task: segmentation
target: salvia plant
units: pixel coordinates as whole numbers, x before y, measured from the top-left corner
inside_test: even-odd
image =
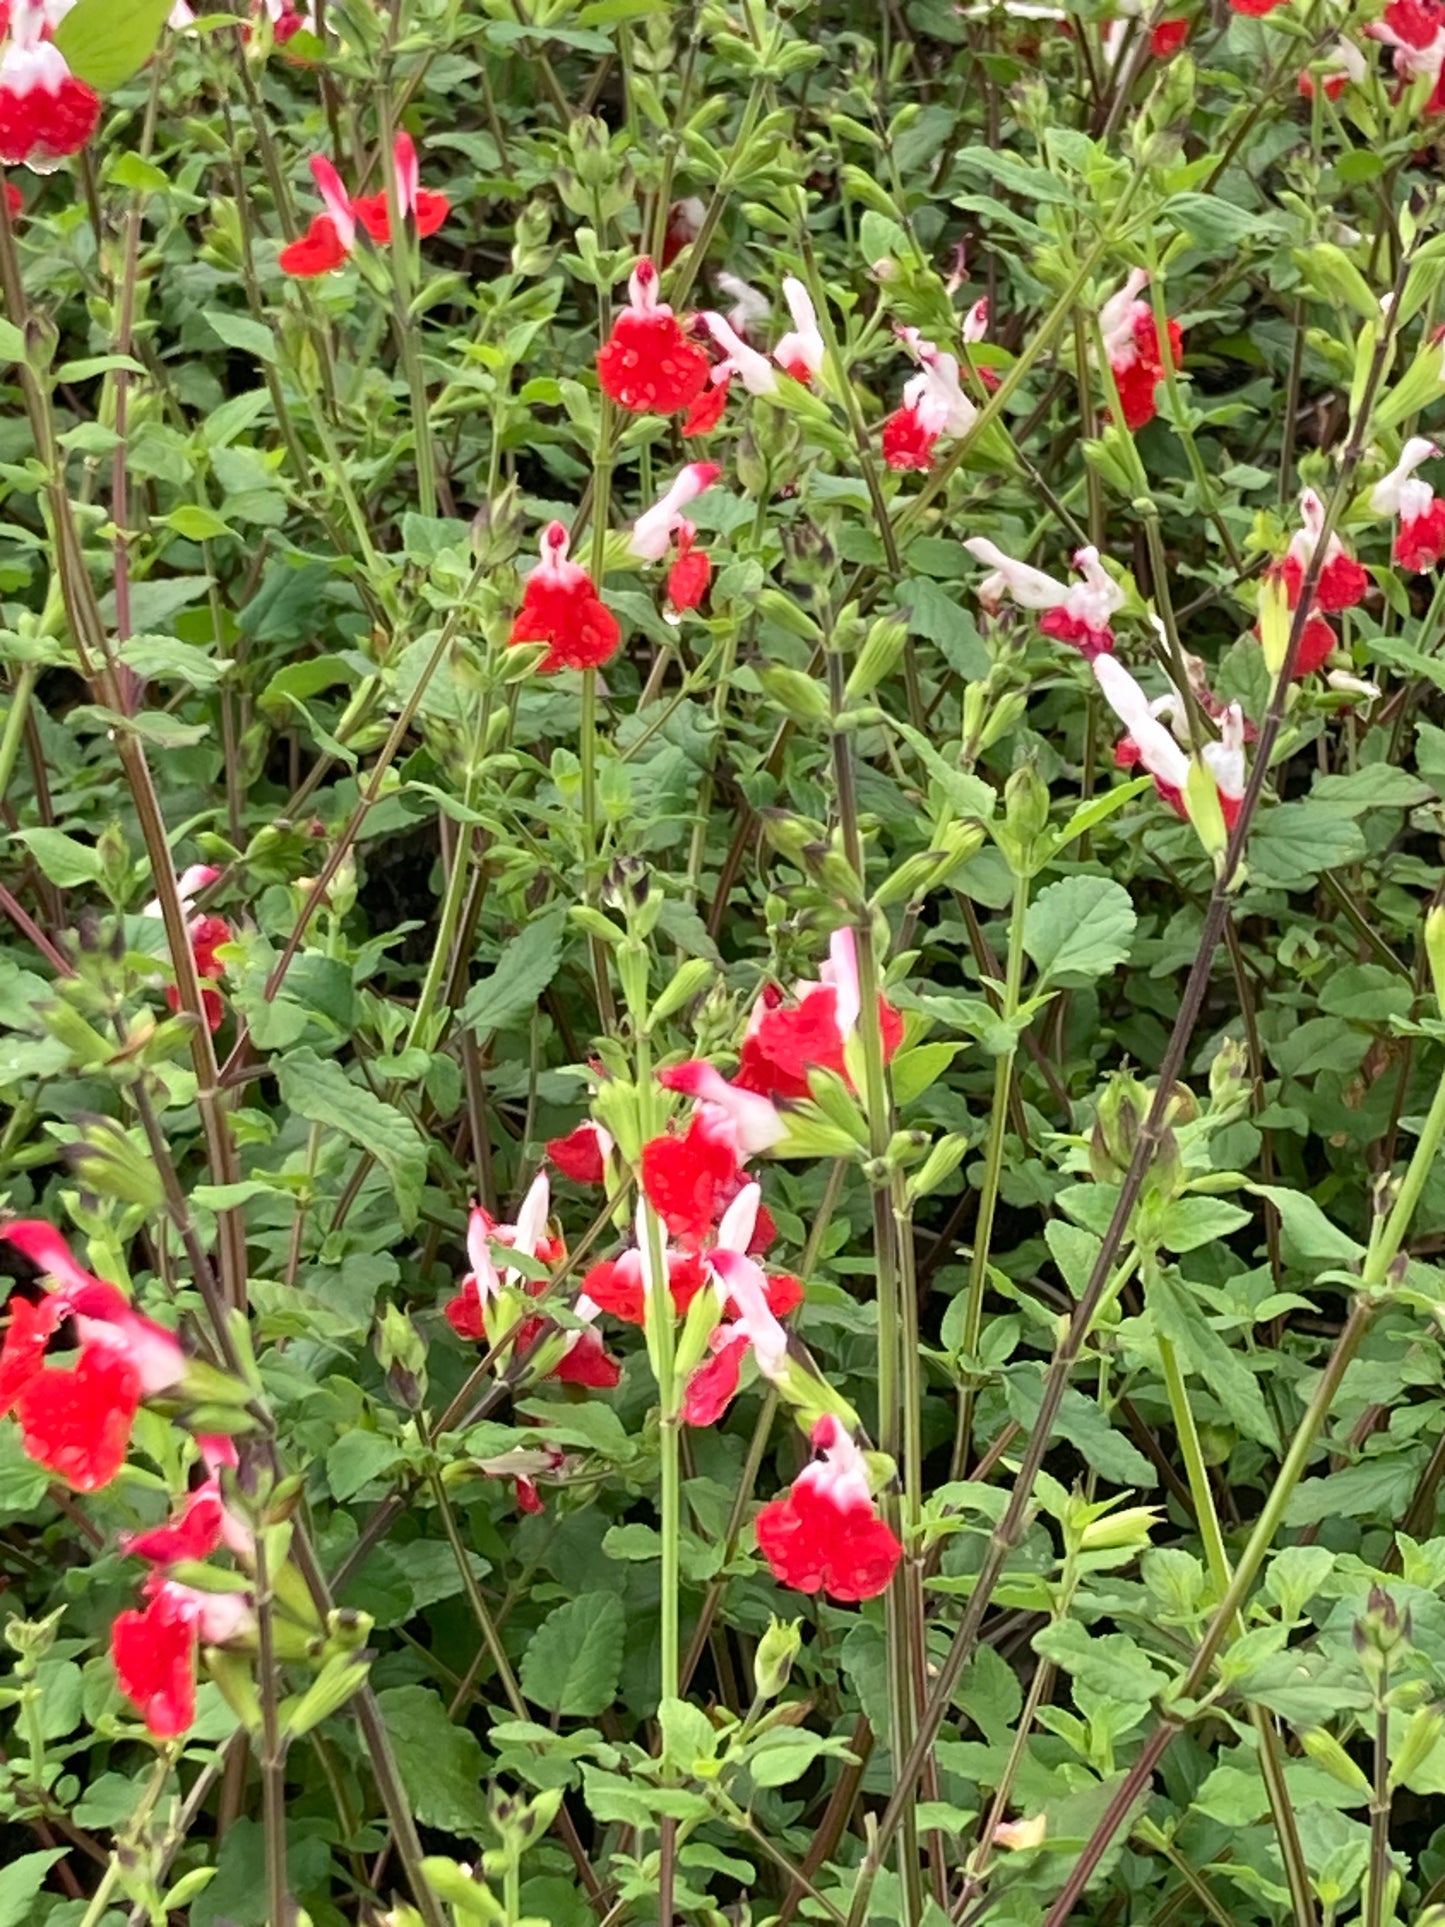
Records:
[[[1078,0],[0,0],[0,1093],[0,1927],[724,1927],[1065,1927],[1434,1927],[1445,1920],[1445,654],[1445,4],[1440,0]]]

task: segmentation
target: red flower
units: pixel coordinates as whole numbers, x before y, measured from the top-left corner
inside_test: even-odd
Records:
[[[13,1294],[9,1302],[10,1321],[0,1359],[0,1416],[9,1411],[25,1388],[43,1369],[46,1347],[62,1320],[63,1308],[55,1296],[48,1297],[36,1304]]]
[[[582,1293],[599,1311],[641,1328],[646,1321],[646,1293],[641,1250],[634,1247],[615,1260],[602,1261],[590,1270],[583,1281]],[[706,1263],[699,1254],[669,1250],[666,1259],[670,1293],[677,1315],[685,1315],[694,1297],[707,1281]]]
[[[49,39],[43,8],[26,5],[9,19],[10,39],[0,60],[0,162],[29,164],[42,172],[85,146],[95,132],[102,106],[96,93],[73,74],[63,54]]]
[[[900,407],[885,420],[882,433],[882,448],[886,465],[895,470],[928,470],[932,465],[934,447],[938,440],[940,431],[927,427],[916,407]]]
[[[543,533],[540,563],[527,579],[521,606],[508,639],[513,646],[529,642],[546,642],[551,646],[538,667],[545,674],[567,669],[594,669],[609,663],[621,642],[621,627],[600,598],[597,587],[585,569],[567,559],[569,537],[561,522],[552,522]]]
[[[656,268],[645,256],[637,262],[629,283],[629,305],[618,313],[610,336],[597,355],[598,378],[605,393],[629,412],[668,414],[678,413],[697,401],[708,381],[711,366],[702,348],[687,336],[670,307],[658,299]]]
[[[391,240],[390,217],[386,191],[352,200],[333,165],[323,156],[313,156],[309,167],[328,211],[313,219],[304,238],[282,249],[278,262],[284,273],[306,279],[340,268],[353,251],[359,226],[379,245]],[[422,239],[436,232],[447,218],[451,207],[446,195],[420,188],[418,154],[410,134],[399,133],[392,150],[397,208],[404,221],[410,215]]]
[[[140,1379],[127,1361],[105,1345],[84,1345],[74,1370],[47,1366],[30,1378],[15,1401],[26,1455],[80,1492],[93,1492],[110,1483],[122,1468],[141,1395]]]
[[[803,1098],[809,1094],[808,1071],[820,1067],[846,1078],[845,1047],[857,1024],[858,992],[855,940],[850,929],[835,932],[830,942],[830,959],[817,983],[802,982],[795,986],[796,1004],[786,1005],[778,991],[767,989],[752,1012],[742,1046],[736,1086],[744,1091],[761,1093],[776,1099]],[[880,995],[878,1008],[886,1062],[892,1060],[903,1038],[902,1017]]]
[[[194,1618],[170,1589],[162,1586],[143,1611],[129,1610],[120,1614],[112,1626],[111,1653],[120,1689],[138,1709],[151,1735],[162,1740],[177,1738],[189,1730],[195,1718],[197,1629]]]
[[[681,435],[689,437],[711,433],[718,425],[725,411],[732,378],[729,373],[693,401],[681,426]]]
[[[1256,18],[1263,17],[1273,11],[1278,5],[1283,4],[1283,0],[1229,0],[1230,9],[1237,13]]]
[[[692,1373],[685,1388],[681,1417],[688,1426],[705,1427],[717,1423],[724,1415],[738,1390],[742,1364],[752,1345],[748,1335],[730,1336],[730,1327],[720,1326],[713,1337],[722,1341],[709,1360]]]
[[[1154,29],[1151,35],[1151,52],[1154,57],[1161,60],[1170,58],[1188,41],[1190,30],[1190,21],[1186,16],[1162,20]]]
[[[520,1476],[515,1481],[516,1500],[519,1511],[528,1514],[539,1514],[545,1511],[545,1506],[535,1483],[530,1477]]]
[[[1410,521],[1402,520],[1394,545],[1394,559],[1400,566],[1413,573],[1424,573],[1434,568],[1445,555],[1445,498],[1435,497],[1426,512]]]
[[[439,230],[449,216],[451,203],[445,194],[420,188],[417,150],[411,136],[404,131],[396,136],[393,153],[398,209],[404,220],[410,214],[420,238],[428,238]],[[351,207],[355,217],[373,240],[384,245],[391,239],[389,210],[385,190],[376,194],[356,199]]]
[[[124,1552],[158,1566],[168,1566],[187,1561],[201,1561],[211,1556],[223,1543],[224,1507],[218,1486],[209,1482],[189,1495],[179,1516],[166,1524],[141,1533],[125,1536],[121,1542]]]
[[[756,1519],[757,1542],[775,1577],[787,1587],[810,1593],[822,1590],[838,1601],[853,1602],[876,1597],[888,1588],[903,1552],[899,1540],[878,1514],[870,1492],[862,1454],[835,1418],[825,1415],[814,1428],[813,1444],[823,1455],[800,1473],[788,1494],[763,1506]]]
[[[667,1227],[669,1234],[696,1248],[700,1246],[741,1184],[741,1173],[731,1134],[701,1113],[693,1118],[684,1134],[656,1137],[642,1148],[642,1180],[647,1199]]]
[[[693,523],[684,522],[679,530],[677,558],[669,573],[667,583],[668,600],[674,611],[680,612],[697,609],[706,595],[711,582],[712,566],[710,559],[704,551],[695,547],[696,531]]]
[[[297,278],[313,278],[342,267],[350,255],[352,244],[330,215],[318,215],[312,219],[305,236],[283,248],[278,256],[278,264],[283,272]]]
[[[614,1146],[610,1135],[592,1121],[584,1121],[567,1135],[547,1141],[546,1150],[548,1156],[561,1174],[577,1183],[587,1185],[602,1184],[605,1179],[606,1159]]]
[[[606,1353],[601,1336],[593,1330],[569,1334],[570,1343],[562,1358],[548,1375],[552,1380],[597,1389],[613,1389],[620,1380],[620,1365]]]

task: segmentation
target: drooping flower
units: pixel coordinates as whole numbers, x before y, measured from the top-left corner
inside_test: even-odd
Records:
[[[233,940],[233,933],[226,919],[212,914],[194,914],[194,898],[222,875],[217,867],[197,863],[187,868],[177,880],[178,897],[187,919],[193,958],[197,974],[202,980],[201,998],[209,1029],[213,1032],[219,1028],[224,1016],[224,1007],[220,993],[208,987],[208,982],[222,978],[226,967],[216,954],[220,947]],[[166,1002],[172,1011],[181,1009],[180,991],[174,983],[166,987]],[[160,921],[163,915],[159,899],[153,899],[143,907],[142,915]]]
[[[254,1610],[247,1595],[234,1592],[207,1593],[154,1577],[145,1587],[146,1607],[121,1613],[112,1626],[111,1654],[119,1686],[139,1711],[153,1737],[164,1740],[181,1737],[194,1722],[196,1699],[196,1659],[199,1644],[223,1645],[250,1635],[254,1627]]]
[[[121,1538],[122,1551],[162,1568],[188,1561],[203,1561],[223,1546],[246,1558],[254,1552],[254,1536],[247,1522],[227,1505],[221,1483],[221,1468],[238,1463],[234,1443],[228,1438],[202,1437],[197,1441],[207,1473],[206,1479],[187,1493],[173,1516],[165,1524]]]
[[[766,990],[754,1006],[741,1044],[739,1072],[733,1083],[737,1091],[759,1093],[774,1100],[806,1098],[809,1094],[808,1071],[821,1067],[847,1080],[846,1047],[856,1030],[861,1009],[855,935],[846,925],[830,937],[829,958],[816,981],[802,980],[795,984],[791,1004],[776,990]],[[903,1018],[879,993],[879,1016],[885,1060],[890,1062],[902,1040]]]
[[[780,1584],[808,1593],[822,1591],[845,1604],[876,1597],[887,1589],[903,1553],[901,1543],[879,1514],[872,1497],[863,1454],[836,1418],[826,1413],[815,1425],[811,1439],[820,1456],[800,1473],[787,1494],[764,1505],[755,1519],[758,1546]]]
[[[413,220],[419,238],[428,238],[440,229],[450,214],[450,201],[444,193],[421,188],[419,158],[413,137],[403,129],[396,135],[393,148],[393,165],[398,212],[403,221]],[[351,208],[356,218],[375,243],[385,244],[391,239],[390,214],[386,192],[382,190],[374,195],[356,198]]]
[[[510,645],[545,641],[550,647],[538,667],[543,674],[572,669],[586,670],[601,667],[611,660],[621,641],[620,624],[603,602],[587,569],[568,559],[569,536],[563,523],[551,522],[542,533],[540,563],[527,578],[522,603],[509,638]]]
[[[772,312],[771,303],[763,292],[738,276],[726,271],[719,271],[715,277],[716,286],[734,302],[725,317],[734,332],[746,340],[762,329]]]
[[[1132,432],[1144,427],[1156,414],[1156,388],[1165,378],[1165,362],[1152,305],[1139,297],[1149,278],[1147,271],[1137,268],[1130,273],[1123,287],[1104,304],[1099,315],[1101,334],[1126,425]],[[1183,336],[1179,323],[1168,321],[1169,360],[1176,370],[1181,364]]]
[[[1110,620],[1125,600],[1124,591],[1103,566],[1094,546],[1083,547],[1073,556],[1073,566],[1083,579],[1070,585],[1006,555],[990,539],[977,537],[965,540],[964,547],[994,572],[978,586],[979,601],[990,611],[1006,598],[1024,609],[1042,611],[1039,623],[1040,633],[1078,648],[1087,661],[1112,650],[1115,642]]]
[[[678,528],[677,554],[667,577],[668,604],[675,615],[698,608],[706,596],[712,577],[712,564],[709,555],[696,545],[696,527],[689,521],[683,521]]]
[[[8,164],[23,163],[38,173],[52,173],[62,159],[83,149],[95,132],[101,105],[98,95],[75,75],[51,37],[53,28],[69,9],[50,0],[12,0],[0,30],[9,34],[0,57],[0,160]]]
[[[780,339],[773,351],[774,361],[789,375],[806,385],[816,378],[822,367],[826,351],[813,303],[806,287],[796,277],[788,276],[783,279],[783,292],[794,326]]]
[[[920,364],[919,372],[904,384],[901,407],[888,417],[883,426],[882,445],[886,463],[895,470],[931,468],[934,450],[940,439],[966,436],[977,419],[978,409],[962,390],[957,358],[923,339],[916,328],[899,329],[899,338]]]
[[[738,335],[728,320],[714,311],[704,311],[700,317],[716,345],[722,352],[722,358],[711,366],[710,379],[715,387],[730,382],[735,374],[749,394],[756,396],[771,395],[777,391],[777,378],[767,357],[752,347]]]
[[[594,1122],[588,1120],[581,1123],[565,1136],[548,1140],[546,1146],[547,1155],[560,1173],[574,1182],[585,1185],[600,1184],[605,1181],[607,1160],[612,1154],[614,1143],[610,1134]]]
[[[662,1070],[657,1077],[665,1089],[691,1096],[718,1127],[730,1130],[739,1161],[772,1148],[786,1133],[786,1123],[769,1097],[728,1081],[708,1062],[695,1059]]]
[[[702,393],[709,376],[708,358],[702,348],[690,339],[670,307],[659,299],[657,271],[649,258],[640,258],[629,280],[629,305],[618,312],[609,338],[597,355],[597,371],[603,391],[623,408],[635,413],[673,414],[687,408]]]
[[[93,1492],[109,1484],[122,1469],[141,1396],[140,1380],[125,1359],[104,1345],[86,1344],[72,1369],[47,1365],[28,1380],[15,1402],[25,1455],[79,1492]]]
[[[1435,443],[1417,435],[1407,441],[1397,465],[1375,485],[1370,497],[1370,507],[1375,514],[1398,519],[1393,551],[1395,562],[1412,573],[1428,573],[1445,555],[1445,498],[1437,497],[1430,483],[1415,473],[1422,463],[1441,454]]]

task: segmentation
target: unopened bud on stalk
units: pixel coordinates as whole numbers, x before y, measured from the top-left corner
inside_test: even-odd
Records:
[[[1438,1008],[1445,1016],[1445,905],[1437,904],[1428,913],[1425,922],[1425,940],[1429,965]]]
[[[755,1691],[759,1699],[771,1699],[777,1696],[786,1685],[802,1643],[801,1622],[796,1619],[786,1622],[774,1617],[757,1647],[754,1662]]]
[[[419,1410],[426,1395],[426,1345],[400,1307],[389,1303],[378,1324],[374,1340],[376,1354],[394,1394],[406,1410]]]
[[[1095,1123],[1090,1141],[1089,1160],[1092,1174],[1097,1182],[1122,1182],[1136,1150],[1141,1129],[1149,1107],[1148,1093],[1129,1072],[1120,1072],[1113,1077],[1098,1100]]]
[[[1149,1534],[1162,1517],[1159,1508],[1147,1506],[1126,1507],[1093,1520],[1084,1527],[1080,1539],[1080,1549],[1086,1552],[1135,1548],[1142,1548],[1149,1543]]]
[[[1445,1734],[1445,1708],[1427,1705],[1416,1708],[1408,1720],[1403,1737],[1395,1749],[1390,1765],[1389,1778],[1391,1786],[1404,1785],[1425,1764]]]
[[[1023,845],[1030,845],[1048,824],[1050,804],[1049,791],[1033,763],[1029,762],[1014,771],[1004,788],[1005,818],[1008,829]]]
[[[1368,1777],[1334,1736],[1321,1727],[1303,1731],[1300,1736],[1302,1746],[1311,1759],[1344,1786],[1361,1793],[1368,1793],[1371,1787]]]
[[[511,256],[512,271],[521,277],[535,277],[545,273],[551,262],[552,252],[547,246],[552,226],[552,213],[548,203],[539,198],[529,201],[516,221]]]
[[[1277,678],[1284,664],[1288,649],[1291,625],[1287,587],[1282,574],[1266,573],[1259,599],[1259,629],[1263,658],[1271,676]]]
[[[846,697],[852,703],[869,694],[892,672],[907,643],[907,624],[897,617],[885,617],[877,620],[869,627],[846,683]]]
[[[1412,1621],[1408,1607],[1402,1615],[1391,1595],[1378,1585],[1373,1585],[1370,1592],[1365,1613],[1356,1621],[1352,1630],[1353,1644],[1367,1672],[1378,1676],[1395,1650],[1411,1645]]]
[[[735,464],[738,480],[743,493],[756,501],[764,499],[769,491],[769,466],[750,427],[743,430],[736,445]]]
[[[1223,1118],[1232,1115],[1249,1100],[1249,1064],[1247,1047],[1242,1040],[1224,1037],[1211,1064],[1209,1074],[1210,1111]]]
[[[616,160],[611,150],[608,129],[600,119],[589,115],[580,115],[572,120],[569,130],[569,143],[577,176],[586,186],[594,188],[610,184],[617,172]]]

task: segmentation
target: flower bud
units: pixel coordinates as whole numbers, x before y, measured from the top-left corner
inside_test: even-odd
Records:
[[[1148,1093],[1129,1072],[1120,1072],[1113,1077],[1098,1100],[1095,1123],[1090,1141],[1089,1160],[1092,1174],[1097,1182],[1121,1182],[1131,1163],[1149,1106]]]
[[[572,120],[569,130],[569,142],[577,176],[587,187],[594,188],[609,185],[617,173],[617,164],[611,150],[608,129],[602,121],[591,115],[580,115]]]
[[[1389,1774],[1390,1786],[1407,1785],[1410,1779],[1425,1763],[1445,1735],[1445,1708],[1427,1705],[1416,1708],[1409,1718],[1404,1733],[1391,1761]]]
[[[1368,1794],[1370,1790],[1369,1778],[1334,1736],[1321,1727],[1301,1732],[1301,1743],[1310,1758],[1344,1786],[1360,1793]]]
[[[774,1617],[756,1649],[754,1661],[754,1679],[756,1696],[763,1700],[775,1698],[784,1689],[801,1646],[801,1621],[796,1619],[786,1622]]]
[[[1242,1040],[1224,1037],[1211,1064],[1209,1074],[1210,1112],[1221,1117],[1228,1117],[1236,1113],[1249,1099],[1249,1064],[1247,1047]]]
[[[388,1304],[377,1327],[374,1342],[376,1354],[394,1394],[402,1406],[411,1411],[419,1410],[426,1396],[426,1345],[400,1307],[394,1304]]]
[[[1281,574],[1272,569],[1266,573],[1259,598],[1259,629],[1263,658],[1271,676],[1277,678],[1284,664],[1288,648],[1291,624],[1287,587]]]
[[[992,1838],[995,1846],[1012,1851],[1020,1851],[1041,1846],[1047,1834],[1047,1816],[1041,1812],[1030,1819],[1002,1822],[995,1826]]]
[[[1085,1525],[1080,1538],[1080,1549],[1086,1552],[1144,1547],[1148,1542],[1150,1533],[1161,1517],[1159,1508],[1147,1506],[1131,1506],[1106,1514]]]
[[[1016,769],[1007,781],[1004,794],[1006,823],[1010,832],[1023,844],[1031,844],[1048,824],[1050,803],[1049,791],[1033,763],[1029,762]]]
[[[1425,922],[1425,940],[1429,965],[1438,1008],[1445,1016],[1445,905],[1437,904],[1428,913]]]

